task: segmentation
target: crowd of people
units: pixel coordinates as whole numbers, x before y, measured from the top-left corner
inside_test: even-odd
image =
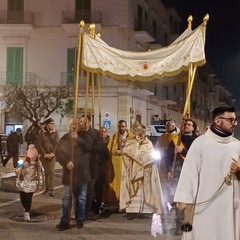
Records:
[[[196,122],[189,118],[183,119],[179,133],[174,120],[166,121],[166,132],[160,136],[155,147],[146,135],[146,127],[139,122],[135,122],[129,130],[125,120],[119,120],[116,132],[110,137],[107,132],[107,128],[102,127],[98,130],[91,127],[91,116],[85,115],[70,121],[69,131],[60,138],[55,128],[55,124],[52,118],[47,119],[42,128],[37,124],[30,127],[28,132],[32,132],[34,139],[27,142],[28,146],[25,159],[21,168],[17,168],[18,155],[10,150],[4,164],[12,157],[17,176],[17,185],[19,189],[21,202],[25,210],[24,220],[29,221],[33,192],[40,190],[52,197],[54,196],[54,168],[57,160],[63,168],[63,177],[62,216],[56,228],[60,231],[68,229],[71,224],[71,219],[75,219],[77,228],[83,228],[85,219],[94,219],[103,209],[113,212],[125,212],[128,220],[136,218],[156,215],[160,218],[164,214],[175,210],[176,230],[175,235],[189,234],[193,239],[240,239],[240,227],[236,224],[240,211],[240,165],[239,161],[240,147],[239,141],[233,137],[237,121],[234,107],[217,107],[212,114],[212,123],[201,136]],[[18,136],[21,130],[17,129],[14,135],[17,146],[21,141]],[[225,217],[221,218],[219,214],[223,201],[225,208]],[[73,211],[75,216],[70,216]]]

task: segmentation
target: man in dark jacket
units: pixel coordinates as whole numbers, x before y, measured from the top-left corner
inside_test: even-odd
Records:
[[[3,161],[3,167],[5,167],[8,161],[12,158],[13,160],[13,167],[16,168],[17,168],[19,156],[19,153],[20,145],[23,144],[23,139],[22,132],[21,128],[17,128],[16,131],[16,132],[11,133],[8,137],[6,142],[7,146],[7,156]]]
[[[27,144],[27,148],[29,145],[30,144],[34,144],[37,149],[38,143],[38,134],[39,132],[42,128],[41,122],[39,120],[34,122],[33,122],[31,126],[28,128],[24,137],[25,140]]]
[[[70,172],[73,171],[73,170],[75,166],[75,162],[78,161],[79,155],[78,157],[76,153],[78,153],[77,148],[78,147],[77,142],[78,135],[77,132],[79,121],[78,119],[75,119],[70,122],[69,132],[64,135],[61,137],[58,145],[56,151],[56,158],[59,163],[63,168],[63,171],[62,182],[64,186],[63,192],[62,203],[62,215],[60,223],[56,225],[56,227],[60,232],[69,228],[69,217],[70,219],[69,213],[70,215],[69,208],[69,204],[73,204],[69,202],[70,181],[72,181],[72,179],[70,179]],[[76,205],[75,208],[75,216],[77,216],[77,213],[78,209]],[[91,179],[88,176],[85,180],[87,182]],[[82,189],[84,189],[85,184],[82,184]],[[82,171],[83,169],[79,168],[81,169],[77,169],[77,170]],[[76,197],[77,197],[75,193],[74,195]],[[82,179],[83,181],[84,182],[84,179]],[[85,211],[84,208],[83,211]],[[85,198],[86,200],[86,195]]]
[[[94,196],[94,180],[98,177],[99,169],[99,153],[102,149],[103,143],[99,131],[90,127],[90,122],[91,118],[88,116],[82,116],[79,121],[78,128],[73,131],[73,126],[70,125],[70,132],[66,134],[61,138],[56,151],[56,156],[58,161],[63,167],[63,182],[64,186],[63,203],[63,215],[60,222],[56,227],[59,230],[65,230],[69,228],[69,223],[68,221],[69,217],[68,213],[69,195],[69,181],[70,175],[69,175],[71,168],[73,171],[72,181],[75,204],[75,216],[78,228],[82,228],[86,215],[87,200],[89,202],[89,206],[91,206]],[[90,195],[87,194],[89,190]]]
[[[107,159],[102,156],[106,156],[108,149],[104,143],[99,131],[96,129],[91,128],[91,117],[89,115],[80,117],[80,128],[78,133],[79,135],[78,142],[79,140],[79,145],[85,146],[83,158],[89,159],[90,173],[91,181],[88,183],[88,189],[86,211],[87,218],[90,219],[99,211],[99,203],[96,205],[93,204],[96,197],[98,202],[100,202],[99,193],[95,191],[95,187],[96,181],[101,181],[102,174],[105,168],[105,163]],[[74,176],[78,179],[81,176]],[[82,142],[83,140],[84,144]]]
[[[44,123],[44,127],[39,131],[38,138],[38,145],[37,147],[39,152],[41,156],[41,161],[44,169],[45,175],[45,189],[44,194],[48,193],[50,197],[51,196],[54,196],[54,192],[53,192],[55,184],[55,164],[56,162],[55,151],[59,141],[59,137],[58,133],[55,128],[55,123],[53,119],[52,118],[48,118]]]
[[[185,119],[184,126],[184,131],[182,135],[181,136],[181,143],[178,147],[177,140],[179,138],[173,138],[173,139],[169,144],[168,148],[167,149],[167,163],[166,161],[168,172],[167,177],[171,185],[171,189],[175,194],[177,184],[179,179],[183,163],[189,149],[192,143],[197,137],[195,133],[196,127],[197,129],[197,124],[191,119]],[[181,235],[182,233],[181,226],[183,221],[184,215],[184,214],[183,210],[176,207],[175,209],[176,213],[176,227],[175,234],[177,235]],[[173,165],[174,153],[177,154],[176,161],[175,165],[173,170]]]

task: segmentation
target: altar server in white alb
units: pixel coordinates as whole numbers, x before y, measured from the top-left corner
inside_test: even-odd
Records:
[[[239,161],[240,151],[240,143],[237,139],[233,137],[234,130],[237,125],[237,120],[234,107],[219,107],[213,110],[212,116],[213,122],[206,132],[195,140],[191,146],[185,159],[179,181],[177,187],[174,199],[178,206],[187,209],[195,209],[190,214],[192,230],[189,232],[184,232],[182,239],[201,240],[240,240],[240,181],[238,180],[240,173],[240,165]],[[191,208],[191,204],[196,207]]]

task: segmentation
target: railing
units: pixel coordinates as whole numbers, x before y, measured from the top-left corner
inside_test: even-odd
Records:
[[[65,72],[61,72],[61,85],[74,86],[75,82],[75,76],[76,76],[73,72],[72,74]]]
[[[0,24],[33,24],[33,21],[34,19],[32,11],[25,10],[23,11],[2,11],[4,10],[0,11]]]
[[[148,33],[153,37],[156,37],[156,33],[154,32],[153,27],[152,25],[148,23],[144,23],[140,20],[139,19],[135,19],[134,26],[134,31],[144,31]]]
[[[95,11],[85,10],[79,11],[70,10],[66,11],[63,11],[62,16],[62,23],[65,24],[73,24],[78,23],[82,20],[86,23],[101,23],[102,21],[102,15],[101,11]]]
[[[31,72],[0,72],[0,86],[10,85],[29,86],[47,86],[51,85],[50,82]]]

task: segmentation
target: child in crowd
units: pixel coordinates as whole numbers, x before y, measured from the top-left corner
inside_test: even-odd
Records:
[[[30,221],[30,213],[32,202],[33,193],[38,190],[41,191],[43,188],[44,178],[44,174],[41,162],[39,156],[40,156],[34,144],[30,144],[27,151],[23,164],[20,168],[17,168],[16,173],[17,177],[16,184],[17,187],[20,192],[20,199],[21,203],[25,210],[24,216],[24,220],[26,221]]]

